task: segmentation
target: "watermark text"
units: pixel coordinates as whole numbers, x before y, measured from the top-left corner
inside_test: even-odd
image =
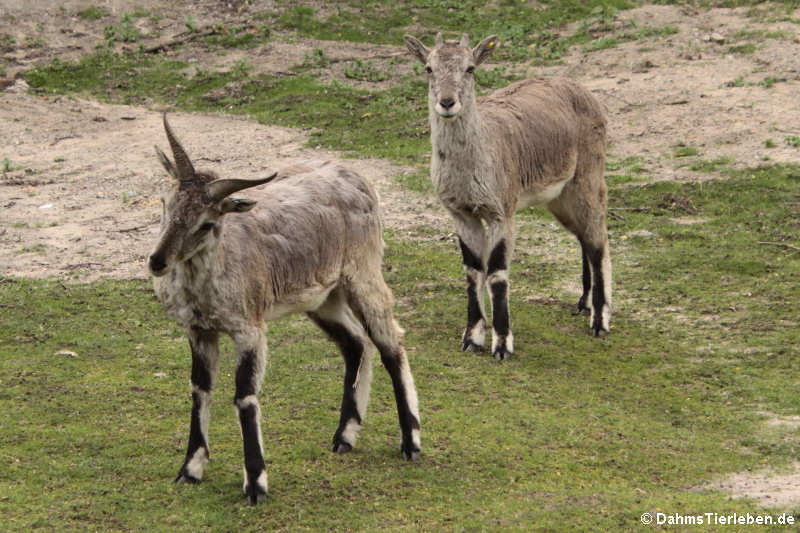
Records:
[[[697,514],[667,513],[660,512],[645,512],[640,516],[641,523],[645,525],[769,525],[793,525],[799,522],[794,515],[789,513],[783,513],[774,515],[753,513],[724,513],[708,512]]]

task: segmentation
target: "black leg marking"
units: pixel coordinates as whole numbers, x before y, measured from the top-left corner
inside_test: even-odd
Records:
[[[377,345],[381,355],[381,360],[392,380],[402,437],[401,451],[406,460],[417,460],[420,455],[420,449],[413,439],[412,430],[420,431],[420,424],[418,418],[412,412],[409,405],[409,400],[405,385],[402,379],[402,370],[400,365],[401,355],[396,351],[382,345]]]
[[[503,336],[507,335],[510,329],[508,308],[507,301],[508,282],[504,281],[499,281],[491,284],[492,299],[493,305],[493,328],[496,333]]]
[[[593,335],[597,337],[602,337],[608,334],[608,330],[603,326],[603,314],[606,303],[606,298],[604,288],[604,275],[602,267],[603,249],[599,249],[591,250],[588,255],[591,262],[591,268],[593,276],[592,291],[592,298],[593,314],[591,327]]]
[[[266,494],[265,490],[258,483],[259,477],[264,473],[265,467],[261,449],[258,418],[258,409],[254,404],[239,409],[239,416],[243,439],[243,447],[245,459],[245,468],[247,477],[246,492],[250,504],[254,505],[263,501]]]
[[[462,351],[479,351],[483,350],[483,326],[480,326],[480,331],[475,339],[476,329],[480,322],[485,322],[485,317],[481,308],[479,291],[483,289],[477,286],[477,277],[482,277],[484,272],[482,260],[459,238],[459,242],[462,254],[463,263],[467,270],[467,296],[468,300],[467,319],[467,323],[462,340]]]
[[[256,395],[256,385],[255,381],[256,367],[256,355],[254,351],[248,350],[242,356],[236,371],[235,383],[236,385],[236,399],[240,399],[252,395]]]
[[[209,459],[209,449],[205,437],[202,432],[201,426],[200,415],[202,407],[202,400],[198,391],[193,391],[192,396],[193,401],[190,426],[190,432],[186,456],[185,460],[175,480],[176,483],[199,483],[200,479],[190,471],[190,463],[199,449],[204,449],[205,459]]]
[[[513,348],[510,339],[510,322],[507,297],[508,291],[508,283],[505,281],[497,281],[490,285],[492,294],[493,312],[493,354],[495,358],[501,361],[510,358]]]
[[[210,400],[210,393],[212,385],[212,376],[205,354],[201,351],[200,347],[190,340],[190,346],[192,355],[191,381],[193,386],[192,397],[192,405],[189,438],[184,462],[175,479],[176,483],[198,483],[202,474],[202,468],[210,455],[209,448],[203,430],[201,418],[203,410],[208,410],[209,405],[202,405]],[[205,333],[196,329],[193,333],[199,337]],[[196,455],[202,449],[202,457]],[[212,336],[212,342],[216,341],[216,337]]]
[[[498,271],[507,269],[506,252],[506,244],[505,239],[501,239],[492,251],[488,261],[487,271],[488,275]]]
[[[210,391],[212,383],[212,377],[204,356],[194,344],[190,343],[192,354],[191,383],[204,391]]]
[[[460,237],[459,242],[462,254],[463,264],[468,267],[481,272],[483,271],[483,264],[481,259],[468,247],[466,245]]]
[[[364,350],[364,344],[343,325],[332,321],[327,321],[312,313],[308,313],[312,319],[339,347],[345,361],[345,372],[341,410],[339,425],[333,437],[333,452],[341,454],[346,453],[352,450],[355,442],[350,442],[344,434],[350,421],[355,420],[360,427],[362,420],[356,401],[354,384],[357,378]]]
[[[473,336],[473,332],[478,323],[485,320],[480,307],[478,292],[474,278],[467,277],[468,314],[467,323],[462,341],[462,351],[474,352],[483,350],[484,346],[478,343]]]

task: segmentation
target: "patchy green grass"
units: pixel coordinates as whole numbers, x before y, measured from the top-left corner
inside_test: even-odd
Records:
[[[301,36],[329,40],[343,40],[390,44],[400,43],[404,33],[415,32],[424,39],[431,40],[437,31],[446,32],[449,39],[455,37],[467,31],[475,42],[486,35],[497,34],[503,45],[498,51],[498,58],[517,61],[534,58],[544,61],[557,60],[575,40],[565,40],[553,30],[566,24],[632,6],[625,0],[593,0],[585,2],[565,1],[533,7],[526,2],[507,0],[497,3],[489,3],[472,0],[456,2],[446,0],[431,2],[415,0],[395,3],[375,2],[320,2],[326,9],[326,16],[309,6],[290,6],[278,12],[267,13],[262,16],[275,20],[279,27],[296,31]]]
[[[428,166],[422,166],[417,168],[416,172],[405,175],[401,175],[396,178],[397,182],[407,189],[419,193],[429,195],[434,193],[433,185],[430,179],[430,172]]]
[[[758,48],[757,44],[751,43],[743,43],[745,44],[733,45],[728,48],[728,51],[733,54],[750,55],[756,52]]]
[[[728,156],[721,156],[711,160],[699,160],[692,162],[689,166],[690,170],[706,173],[714,173],[726,168],[734,162],[734,159]]]
[[[592,52],[617,47],[623,42],[638,41],[650,39],[667,37],[678,33],[679,29],[675,26],[667,25],[668,26],[643,28],[630,31],[623,31],[613,35],[605,36],[590,42],[583,48],[587,52]]]
[[[35,245],[23,247],[15,251],[15,254],[19,255],[24,254],[28,254],[30,253],[42,255],[46,254],[48,248],[46,244],[40,243]]]
[[[344,68],[344,74],[346,78],[362,81],[375,82],[385,81],[390,78],[390,74],[387,72],[379,68],[370,60],[363,60],[357,59]]]
[[[269,41],[271,36],[271,29],[266,25],[262,24],[257,27],[236,26],[228,27],[220,25],[214,33],[204,38],[204,42],[212,48],[221,49],[239,48],[244,49],[254,48]]]
[[[119,55],[104,50],[84,58],[77,64],[55,61],[48,66],[33,69],[26,74],[31,86],[44,92],[61,93],[85,93],[102,100],[131,104],[167,103],[184,110],[221,111],[248,115],[262,122],[312,129],[310,144],[344,151],[355,155],[385,157],[404,162],[421,162],[428,147],[427,111],[425,102],[426,86],[422,79],[405,79],[388,90],[366,91],[338,82],[326,84],[306,75],[287,77],[252,76],[246,65],[227,72],[199,71],[192,75],[185,73],[186,64],[141,54]],[[223,97],[210,98],[209,93],[223,91]]]
[[[768,76],[758,83],[759,85],[765,88],[772,88],[775,84],[787,81],[787,78],[779,76]]]
[[[611,186],[643,181],[647,179],[646,169],[644,165],[644,159],[639,156],[633,156],[620,160],[612,156],[608,156],[606,162],[606,171],[605,178],[608,185]]]
[[[146,282],[102,282],[68,287],[54,281],[0,280],[0,458],[0,511],[14,530],[47,528],[119,531],[161,528],[172,531],[223,530],[452,530],[635,531],[642,512],[767,512],[748,500],[732,500],[717,491],[688,491],[728,472],[786,466],[798,456],[797,429],[765,429],[761,412],[797,414],[797,321],[793,308],[800,295],[800,253],[760,242],[795,243],[800,201],[800,169],[796,165],[733,171],[723,180],[687,185],[664,183],[642,187],[611,187],[612,206],[632,208],[611,222],[617,301],[612,333],[605,341],[590,338],[586,318],[570,315],[578,294],[563,284],[580,280],[579,247],[562,231],[529,221],[521,224],[517,258],[512,267],[511,304],[517,350],[513,360],[499,365],[488,354],[462,354],[458,348],[464,316],[463,274],[456,243],[436,240],[408,242],[389,235],[386,262],[420,395],[423,430],[423,458],[418,464],[404,464],[399,455],[399,432],[388,375],[376,368],[370,412],[355,452],[341,457],[327,450],[338,416],[342,365],[336,349],[306,319],[288,318],[269,326],[270,361],[261,401],[271,495],[263,506],[249,509],[240,493],[242,456],[239,431],[227,400],[233,395],[233,361],[226,341],[211,422],[212,461],[200,486],[174,486],[171,481],[184,456],[189,418],[189,351],[182,332],[165,317]],[[573,259],[557,261],[524,244],[543,237],[560,239]],[[689,226],[674,221],[688,215],[700,221]],[[652,236],[622,238],[646,227]]]
[[[13,51],[16,46],[17,41],[12,35],[6,34],[0,34],[0,52],[8,52]]]
[[[91,20],[98,20],[110,16],[110,12],[104,7],[93,6],[82,9],[77,12],[77,16],[82,19]]]
[[[683,142],[678,142],[673,148],[672,156],[676,158],[681,158],[695,156],[700,154],[700,151],[695,147],[688,145]]]

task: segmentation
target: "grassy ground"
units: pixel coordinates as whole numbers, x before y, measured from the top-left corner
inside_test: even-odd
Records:
[[[799,413],[796,305],[800,298],[800,255],[795,248],[800,207],[800,167],[783,165],[732,171],[727,161],[695,161],[698,170],[719,173],[723,178],[698,184],[651,183],[635,158],[609,163],[616,306],[612,334],[602,341],[589,337],[586,317],[572,317],[580,271],[577,244],[541,210],[521,213],[517,259],[512,268],[511,306],[517,353],[507,364],[458,351],[465,304],[458,248],[453,242],[407,240],[388,232],[386,279],[394,290],[421,401],[424,458],[418,464],[404,464],[399,455],[399,433],[388,377],[376,368],[370,413],[354,453],[338,457],[327,451],[337,419],[343,365],[335,349],[308,321],[296,316],[269,326],[270,361],[261,401],[271,494],[263,507],[247,508],[241,495],[241,442],[232,407],[232,357],[223,362],[211,424],[212,461],[200,486],[173,486],[185,450],[190,408],[188,347],[181,331],[166,319],[146,282],[107,281],[67,287],[56,281],[0,280],[0,530],[207,531],[262,530],[401,530],[638,531],[642,512],[773,513],[752,502],[697,488],[729,472],[785,467],[797,458],[800,429],[764,424],[767,416]],[[266,122],[305,127],[324,124],[310,142],[360,155],[380,156],[423,165],[428,147],[422,82],[419,76],[403,78],[386,90],[365,91],[342,83],[325,83],[308,74],[273,78],[253,75],[245,62],[229,72],[187,71],[167,58],[140,53],[123,55],[102,50],[73,66],[57,62],[28,73],[27,80],[38,90],[141,104],[161,103],[189,110],[221,110],[247,114]],[[554,60],[572,43],[551,35],[546,46],[538,41],[565,22],[599,19],[629,3],[554,2],[537,11],[505,1],[494,7],[467,1],[451,21],[451,2],[364,3],[376,16],[353,17],[351,2],[330,16],[278,3],[282,10],[264,14],[257,23],[320,38],[396,42],[405,24],[483,34],[503,27],[509,62]],[[404,185],[426,192],[423,170]],[[503,84],[505,70],[486,80],[487,87]],[[243,46],[235,39],[207,43],[211,46]],[[722,525],[702,531],[753,530]]]
[[[757,505],[713,491],[691,490],[726,472],[785,466],[798,455],[797,429],[765,428],[763,412],[797,414],[797,327],[792,304],[800,298],[800,256],[791,249],[757,242],[784,242],[796,229],[800,190],[800,167],[755,169],[701,185],[616,186],[613,196],[623,218],[612,221],[618,296],[627,304],[617,310],[611,337],[601,341],[588,336],[586,318],[570,315],[577,295],[560,287],[578,277],[577,247],[562,237],[576,259],[566,266],[523,250],[512,270],[512,308],[518,351],[510,363],[499,365],[487,355],[465,355],[458,351],[464,301],[457,249],[452,243],[405,242],[389,236],[386,277],[395,292],[420,393],[425,455],[419,464],[404,464],[399,456],[399,434],[387,375],[377,371],[369,417],[355,453],[339,457],[327,451],[337,418],[342,365],[334,347],[303,318],[286,319],[270,327],[271,358],[262,400],[271,495],[263,508],[248,509],[240,495],[241,445],[230,401],[233,392],[231,356],[223,364],[211,426],[212,462],[201,486],[172,486],[184,452],[189,410],[189,356],[183,334],[164,317],[146,282],[107,282],[78,286],[11,278],[0,282],[0,406],[1,428],[0,510],[12,529],[172,530],[381,529],[637,530],[643,511],[718,512],[760,512]],[[533,211],[522,216],[520,239],[535,239],[547,217]],[[687,226],[673,222],[689,216],[702,221]]]

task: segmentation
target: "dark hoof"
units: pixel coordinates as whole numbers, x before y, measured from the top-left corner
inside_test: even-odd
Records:
[[[266,492],[261,491],[257,486],[255,491],[248,489],[248,504],[252,506],[258,505],[262,503],[266,500]]]
[[[248,504],[252,506],[257,505],[264,502],[267,495],[267,491],[265,486],[261,486],[258,482],[250,482],[244,489],[245,494],[247,498]]]
[[[412,462],[416,462],[420,460],[421,454],[421,450],[419,448],[408,450],[404,448],[400,451],[402,451],[403,458],[407,461]]]
[[[606,330],[601,327],[599,328],[593,328],[593,336],[598,338],[602,338],[606,337],[609,333],[610,332]]]
[[[187,483],[191,484],[195,484],[200,483],[201,480],[189,474],[183,469],[181,469],[174,481],[174,483],[179,484]]]
[[[511,358],[512,352],[507,351],[504,347],[498,347],[493,354],[496,360],[503,361],[507,360]]]
[[[462,342],[462,348],[461,348],[463,352],[470,352],[475,353],[484,351],[484,346],[479,345],[475,343],[471,339],[467,339]]]
[[[573,312],[573,316],[580,316],[578,315],[588,316],[591,314],[591,310],[588,308],[579,306],[577,310]]]
[[[353,446],[346,442],[343,441],[339,442],[335,442],[333,446],[332,451],[337,454],[343,454],[348,453],[353,450]]]

